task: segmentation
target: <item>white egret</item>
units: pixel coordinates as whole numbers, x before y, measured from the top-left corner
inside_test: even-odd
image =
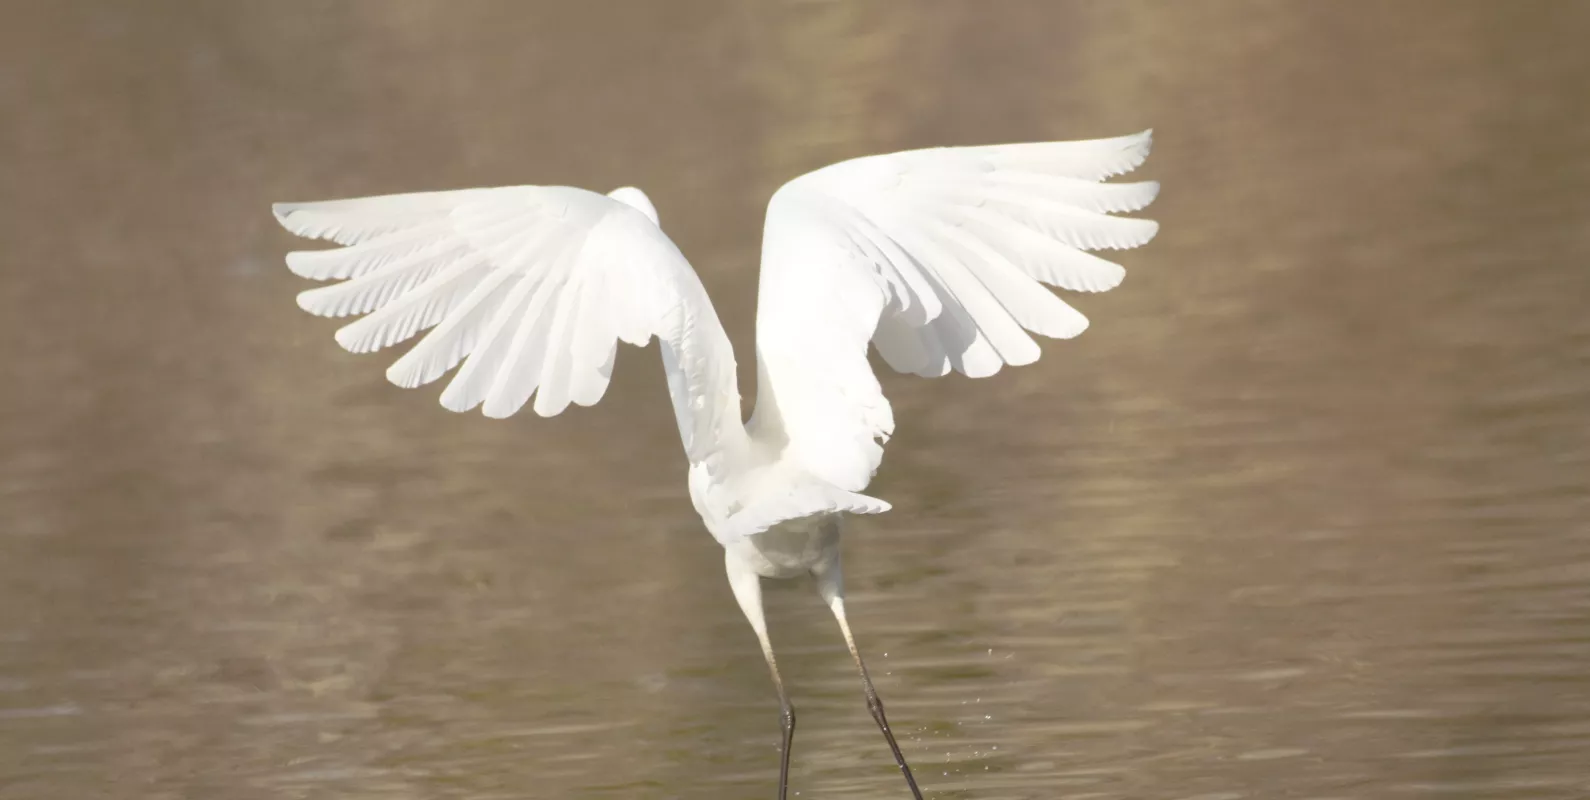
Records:
[[[487,417],[508,417],[530,402],[541,417],[600,400],[608,386],[618,341],[643,346],[656,336],[687,461],[689,494],[707,529],[723,547],[729,583],[760,644],[780,701],[782,744],[778,797],[785,798],[795,713],[781,680],[762,612],[761,579],[810,575],[835,617],[861,676],[867,703],[916,799],[922,796],[893,735],[846,619],[839,546],[842,515],[884,513],[890,505],[864,494],[894,427],[892,411],[868,362],[869,345],[896,371],[932,377],[955,371],[974,379],[1038,359],[1039,349],[1027,331],[1053,338],[1075,337],[1088,320],[1039,283],[1080,291],[1105,291],[1122,281],[1123,268],[1085,251],[1138,247],[1156,235],[1156,222],[1110,214],[1141,209],[1155,199],[1157,183],[1104,183],[1140,165],[1150,150],[1150,132],[1110,139],[917,150],[847,160],[798,177],[772,195],[765,220],[756,328],[757,392],[754,414],[742,421],[734,353],[698,276],[658,225],[657,212],[642,191],[628,186],[604,195],[570,187],[514,186],[275,205],[275,216],[291,233],[339,242],[342,248],[289,253],[286,264],[304,278],[341,281],[300,294],[300,307],[323,316],[365,315],[335,333],[350,352],[370,352],[430,332],[386,371],[391,382],[406,388],[430,383],[462,362],[439,401],[459,413],[480,406]]]

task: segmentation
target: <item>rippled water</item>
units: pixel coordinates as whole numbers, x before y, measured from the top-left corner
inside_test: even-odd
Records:
[[[1116,293],[1075,300],[1096,324],[1034,365],[984,381],[886,379],[901,425],[875,489],[896,511],[854,523],[846,540],[852,617],[906,751],[931,796],[978,798],[1581,798],[1590,796],[1590,270],[1589,4],[1566,2],[1235,3],[667,3],[15,4],[0,35],[0,307],[6,386],[0,393],[0,797],[731,798],[773,794],[777,710],[757,648],[722,579],[720,551],[694,520],[655,355],[628,351],[604,405],[551,421],[454,416],[381,380],[385,361],[342,354],[324,322],[297,311],[269,201],[511,182],[644,186],[705,279],[742,354],[750,347],[759,218],[771,190],[798,172],[851,155],[915,146],[1103,136],[1156,127],[1159,240],[1124,256],[1130,278]],[[807,585],[770,585],[771,625],[801,718],[792,778],[800,797],[905,797],[832,622]]]

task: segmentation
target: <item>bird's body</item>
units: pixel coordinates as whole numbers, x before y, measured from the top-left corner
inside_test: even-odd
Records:
[[[302,293],[300,306],[326,316],[367,315],[337,332],[338,343],[355,352],[375,350],[430,332],[387,371],[389,380],[407,388],[429,383],[462,363],[440,399],[445,407],[505,418],[529,404],[543,417],[599,401],[607,388],[618,340],[641,346],[657,337],[688,467],[689,496],[709,532],[723,546],[730,585],[762,647],[781,699],[784,743],[779,796],[784,796],[794,715],[777,670],[761,609],[760,579],[812,576],[839,623],[862,675],[868,703],[917,799],[921,796],[888,727],[845,618],[839,548],[843,515],[881,513],[889,504],[864,494],[894,427],[893,414],[867,358],[872,348],[896,371],[934,377],[953,371],[977,378],[1038,359],[1038,348],[1027,331],[1058,339],[1079,335],[1088,322],[1039,283],[1083,291],[1105,291],[1121,281],[1122,268],[1084,251],[1140,246],[1158,230],[1154,222],[1110,215],[1147,206],[1158,190],[1154,183],[1108,184],[1103,179],[1135,168],[1149,152],[1149,133],[1113,139],[911,151],[849,160],[794,179],[772,196],[764,231],[756,338],[757,396],[753,416],[742,421],[736,358],[697,274],[661,229],[650,198],[629,186],[604,195],[569,187],[525,186],[386,196],[275,206],[276,217],[293,233],[338,241],[344,248],[288,254],[288,267],[304,277],[343,282]]]
[[[837,557],[842,516],[835,514],[820,514],[782,522],[760,535],[738,539],[725,546],[727,558],[734,559],[761,578],[786,579],[806,576],[819,565]]]

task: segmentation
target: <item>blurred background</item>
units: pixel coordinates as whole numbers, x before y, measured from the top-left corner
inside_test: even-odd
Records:
[[[1105,137],[1156,128],[1156,151],[1139,175],[1163,181],[1157,241],[1121,256],[1129,278],[1107,296],[1067,296],[1095,322],[1079,340],[1047,344],[1042,362],[981,381],[884,376],[900,425],[874,489],[895,512],[854,522],[846,541],[852,619],[920,783],[936,798],[1582,798],[1590,795],[1590,224],[1590,2],[1544,2],[595,2],[7,2],[0,41],[0,635],[0,798],[740,798],[774,793],[777,707],[760,655],[685,494],[684,465],[654,352],[625,350],[607,401],[553,420],[446,414],[434,388],[400,392],[382,379],[389,358],[348,356],[330,338],[338,323],[302,314],[282,254],[303,244],[274,225],[270,202],[513,183],[644,187],[709,288],[744,362],[749,360],[761,218],[769,195],[786,179],[841,158],[912,147]],[[800,797],[905,798],[832,620],[806,583],[770,584],[771,630],[801,718],[791,780]]]

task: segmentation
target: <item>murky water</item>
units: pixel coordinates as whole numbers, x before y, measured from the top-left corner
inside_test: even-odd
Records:
[[[921,783],[937,798],[1584,798],[1590,790],[1590,104],[1590,4],[1569,2],[1235,3],[670,3],[12,4],[0,32],[0,339],[7,342],[0,405],[0,796],[7,798],[743,798],[773,794],[777,711],[760,656],[684,494],[682,461],[654,354],[626,352],[607,402],[567,417],[496,422],[440,411],[433,390],[400,392],[382,381],[385,360],[347,356],[292,301],[301,286],[279,263],[294,243],[267,215],[269,201],[513,182],[644,186],[709,286],[738,347],[749,353],[760,214],[772,189],[798,172],[851,155],[915,146],[1103,136],[1156,127],[1159,240],[1124,257],[1130,277],[1114,294],[1076,299],[1095,328],[1028,367],[986,381],[886,379],[901,425],[875,489],[896,511],[854,523],[846,542],[853,620]],[[807,585],[771,585],[771,625],[801,716],[792,779],[800,797],[904,798],[832,622]]]

